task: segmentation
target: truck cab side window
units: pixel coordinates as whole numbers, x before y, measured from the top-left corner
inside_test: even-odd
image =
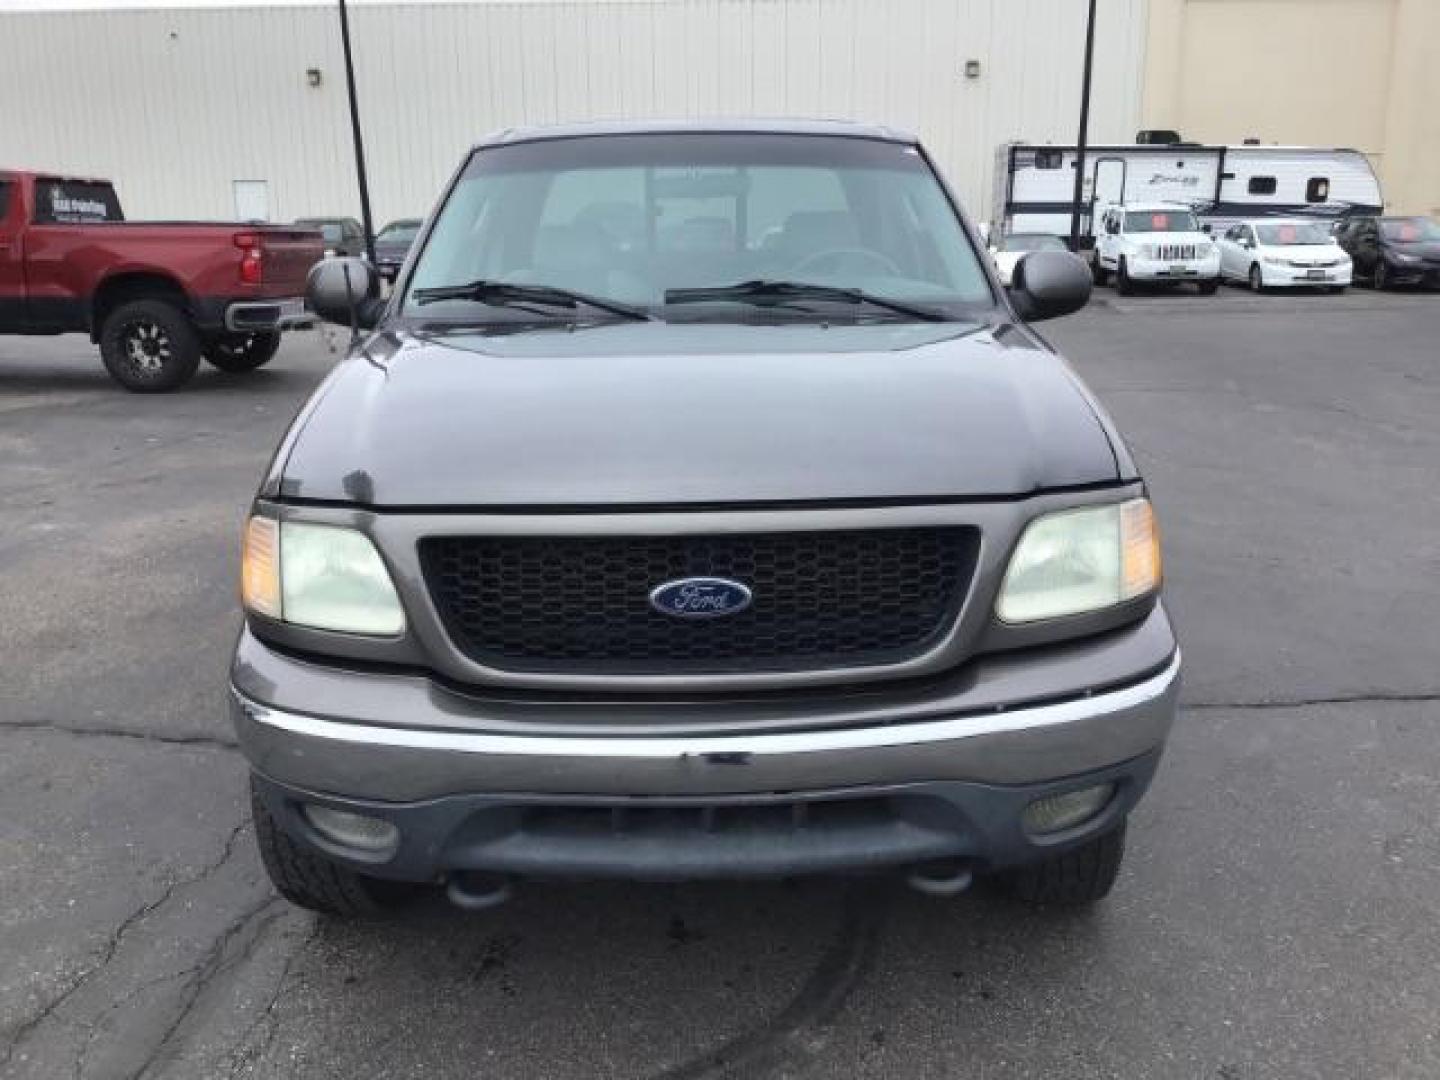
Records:
[[[8,212],[12,183],[9,181],[0,180],[0,220],[4,219]]]

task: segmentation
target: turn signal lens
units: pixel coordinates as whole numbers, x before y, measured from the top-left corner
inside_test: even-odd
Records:
[[[249,519],[244,533],[242,561],[242,601],[246,609],[256,614],[279,620],[282,614],[279,556],[279,524],[274,519],[256,516]]]
[[[1148,500],[1138,499],[1124,504],[1120,507],[1122,556],[1121,599],[1126,600],[1141,596],[1157,588],[1161,582],[1162,564],[1159,533],[1153,509]]]

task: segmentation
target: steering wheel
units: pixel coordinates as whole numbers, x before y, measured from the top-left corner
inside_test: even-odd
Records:
[[[886,255],[870,249],[841,247],[829,249],[812,253],[802,258],[792,266],[790,272],[797,275],[809,271],[826,272],[828,263],[830,273],[838,271],[841,264],[849,262],[868,262],[872,265],[881,269],[888,275],[898,277],[904,276],[897,264]]]

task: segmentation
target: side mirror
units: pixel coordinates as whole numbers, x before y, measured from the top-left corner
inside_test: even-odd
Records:
[[[344,326],[353,326],[359,329],[370,329],[375,326],[384,307],[384,301],[379,298],[379,278],[374,268],[363,259],[349,256],[325,259],[312,267],[307,278],[306,293],[307,306],[323,320]]]
[[[1213,235],[1212,226],[1210,223],[1204,223],[1201,227],[1202,232],[1208,235]]]
[[[1023,322],[1035,322],[1067,315],[1084,307],[1090,298],[1092,287],[1092,272],[1082,259],[1070,252],[1043,251],[1028,253],[1020,259],[1013,272],[1010,298],[1016,313]]]

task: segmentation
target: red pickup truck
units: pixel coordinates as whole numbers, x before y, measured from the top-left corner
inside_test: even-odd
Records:
[[[194,374],[202,357],[223,371],[252,371],[274,357],[282,329],[310,321],[302,300],[307,272],[325,254],[320,232],[283,226],[189,222],[125,222],[113,185],[109,181],[0,169],[0,334],[89,333],[113,379],[135,392],[162,392],[178,388]]]

